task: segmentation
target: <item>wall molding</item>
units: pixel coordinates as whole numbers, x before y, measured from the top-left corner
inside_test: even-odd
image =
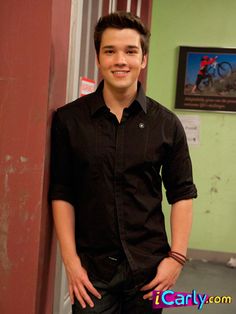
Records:
[[[193,249],[189,248],[191,249],[188,249],[188,258],[191,259],[207,261],[221,263],[227,263],[231,257],[236,258],[236,253],[228,252],[209,251],[207,250]]]

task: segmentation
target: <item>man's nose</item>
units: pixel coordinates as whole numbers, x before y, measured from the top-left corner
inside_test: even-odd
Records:
[[[126,65],[127,63],[126,57],[125,53],[121,52],[118,52],[116,55],[115,63],[119,65]]]

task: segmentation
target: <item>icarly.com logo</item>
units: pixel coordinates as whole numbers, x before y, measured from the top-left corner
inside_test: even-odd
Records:
[[[204,304],[216,304],[223,303],[228,304],[232,303],[232,297],[230,296],[210,296],[206,294],[200,293],[202,294],[195,292],[197,291],[193,289],[191,293],[181,292],[176,292],[172,290],[160,291],[153,290],[153,294],[152,301],[153,309],[166,308],[174,307],[191,306],[197,306],[197,310],[202,310]]]

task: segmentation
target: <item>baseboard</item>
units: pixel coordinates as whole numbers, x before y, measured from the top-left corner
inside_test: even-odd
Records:
[[[192,248],[188,249],[188,258],[191,259],[207,261],[215,262],[220,263],[227,263],[231,257],[236,258],[236,253],[224,252],[211,251],[196,249],[190,249]]]

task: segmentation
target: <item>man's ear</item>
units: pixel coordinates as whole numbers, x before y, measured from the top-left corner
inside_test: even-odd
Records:
[[[143,55],[142,59],[141,68],[144,69],[146,67],[147,63],[147,54]]]

